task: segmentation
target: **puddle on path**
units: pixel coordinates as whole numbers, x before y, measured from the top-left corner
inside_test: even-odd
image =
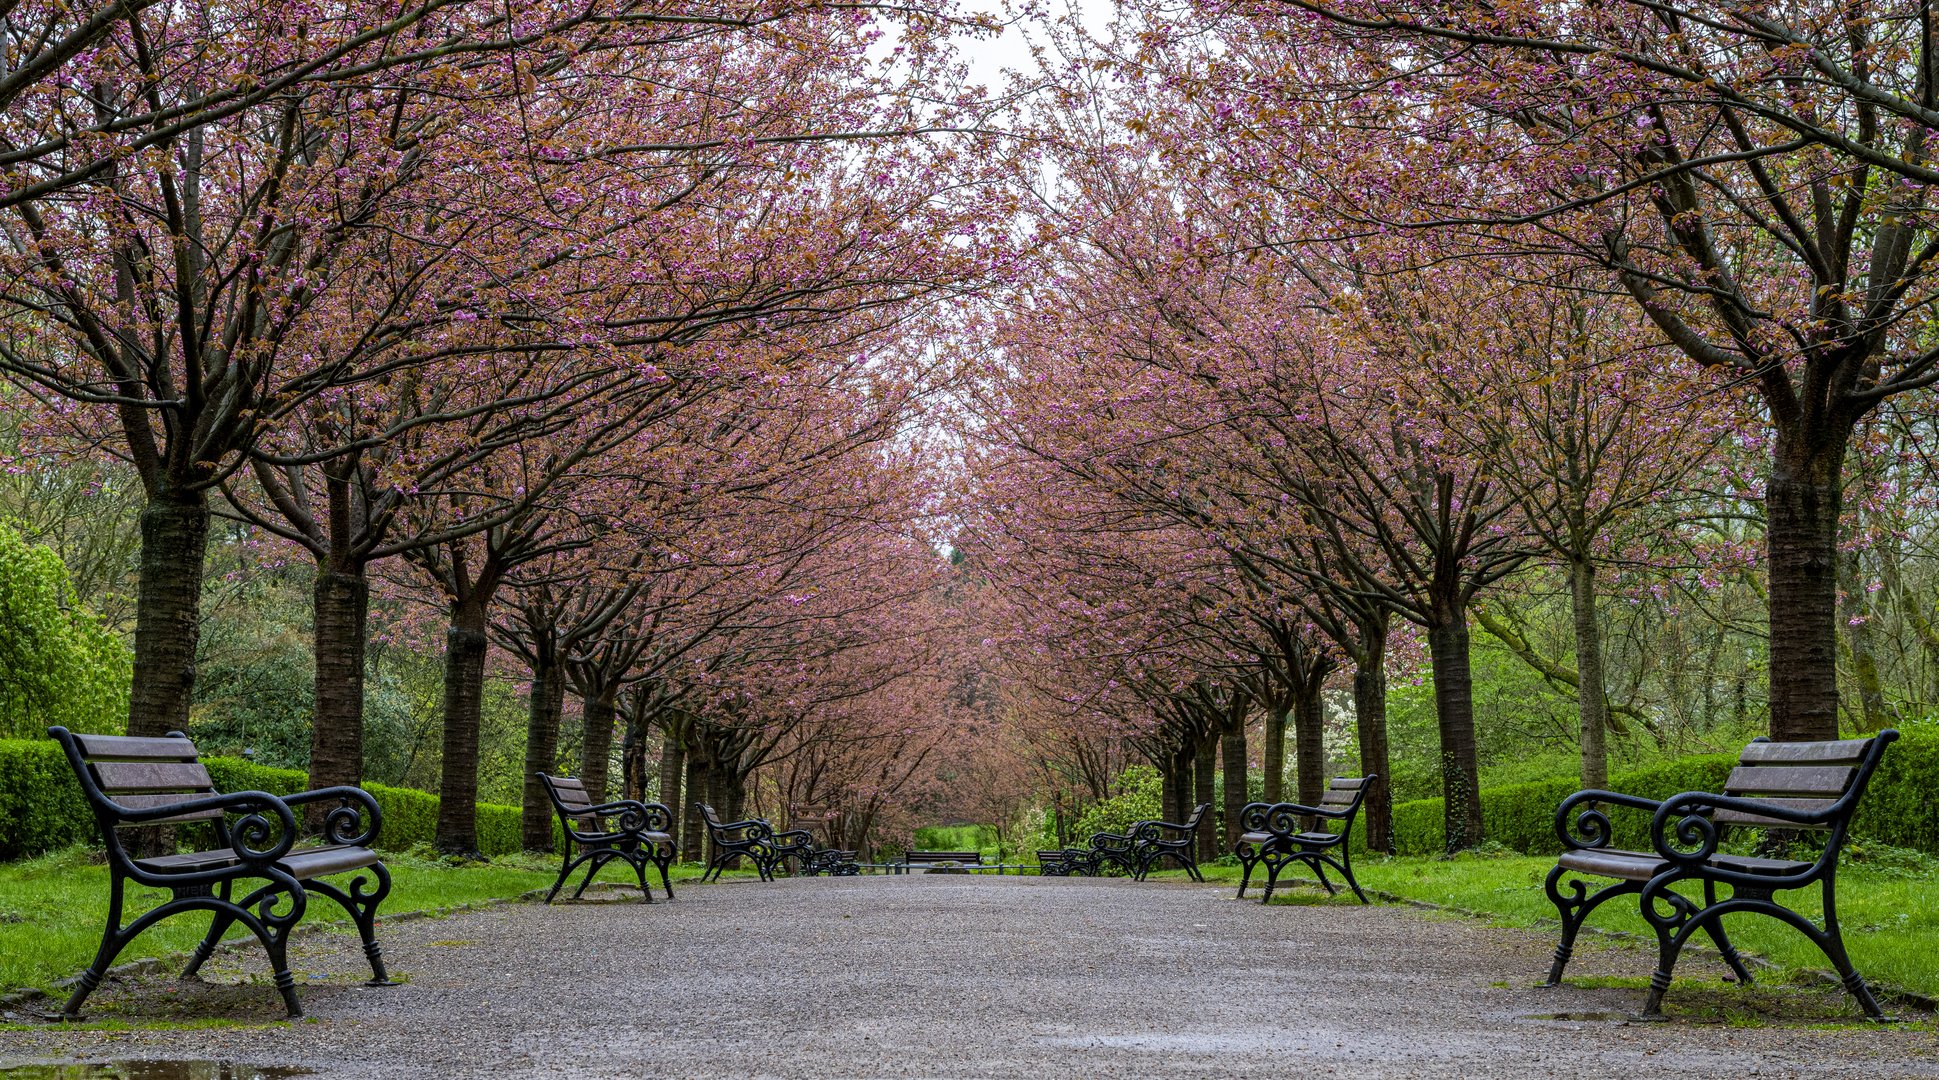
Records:
[[[1631,1023],[1635,1018],[1633,1014],[1618,1012],[1578,1011],[1546,1014],[1521,1015],[1520,1019],[1546,1021],[1611,1022]]]
[[[42,1064],[0,1068],[0,1080],[281,1080],[310,1075],[310,1070],[287,1066],[261,1066],[209,1060],[129,1060],[117,1062]]]

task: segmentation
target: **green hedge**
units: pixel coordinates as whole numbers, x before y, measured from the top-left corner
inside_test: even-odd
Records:
[[[0,860],[16,859],[76,844],[97,842],[93,817],[58,744],[50,740],[0,740]],[[438,796],[415,790],[366,783],[365,788],[376,798],[385,819],[378,846],[386,850],[399,850],[434,840]],[[204,761],[218,791],[258,790],[280,795],[306,790],[308,777],[301,771],[265,767],[241,759],[209,758]],[[489,856],[512,854],[522,849],[519,807],[480,803],[477,824],[479,848]]]
[[[1939,782],[1939,725],[1912,726],[1888,751],[1868,791],[1853,827],[1855,837],[1939,855],[1939,803],[1930,798]],[[1554,814],[1561,801],[1580,788],[1572,778],[1486,788],[1481,792],[1485,840],[1528,854],[1554,854],[1561,848],[1554,831]],[[1735,761],[1734,755],[1701,755],[1612,774],[1609,789],[1659,800],[1686,791],[1718,791]],[[1436,798],[1401,803],[1394,807],[1395,847],[1402,856],[1440,854],[1445,842],[1443,801]],[[1615,847],[1647,847],[1650,820],[1640,812],[1617,809],[1611,815],[1616,830]]]

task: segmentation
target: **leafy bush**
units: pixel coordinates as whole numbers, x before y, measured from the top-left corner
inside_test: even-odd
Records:
[[[42,740],[0,740],[0,860],[17,859],[81,843],[98,844],[94,819],[58,743]],[[369,784],[364,787],[376,798],[384,819],[378,847],[398,852],[434,839],[439,797],[422,791]],[[218,790],[228,792],[252,790],[285,796],[308,788],[304,772],[262,766],[240,759],[215,757],[203,759]],[[514,855],[522,849],[519,807],[480,803],[477,827],[480,849],[489,856]]]
[[[98,617],[77,604],[66,567],[50,548],[26,543],[12,527],[0,521],[0,735],[36,733],[53,723],[98,730],[101,717],[120,717],[126,714],[132,662],[130,650]]]
[[[1145,764],[1126,769],[1118,778],[1118,794],[1090,806],[1078,817],[1069,834],[1074,844],[1085,844],[1093,834],[1100,832],[1124,833],[1136,821],[1160,818],[1162,802],[1162,781],[1156,769]]]

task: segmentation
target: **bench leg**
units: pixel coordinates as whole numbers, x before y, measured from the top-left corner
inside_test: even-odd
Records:
[[[1647,1020],[1664,1020],[1661,1010],[1662,1000],[1672,982],[1674,967],[1688,936],[1704,922],[1693,903],[1670,889],[1666,874],[1646,884],[1641,891],[1642,915],[1655,931],[1658,941],[1659,958],[1657,967],[1651,978],[1641,1018]]]
[[[670,885],[669,868],[673,858],[673,852],[670,845],[665,850],[657,853],[653,860],[658,869],[666,895],[670,901],[673,897],[673,892]]]
[[[1243,869],[1242,880],[1237,893],[1234,899],[1243,899],[1248,886],[1251,873],[1259,858],[1258,854],[1255,850],[1249,858],[1247,852],[1249,844],[1234,854],[1240,859]]]
[[[1821,933],[1811,935],[1838,972],[1845,988],[1858,1002],[1868,1018],[1874,1021],[1884,1021],[1888,1019],[1870,988],[1851,962],[1844,945],[1837,915],[1833,875],[1827,875],[1822,884],[1822,902],[1825,928]]]
[[[351,880],[347,892],[321,880],[310,882],[306,887],[331,899],[351,917],[357,929],[372,975],[366,986],[390,986],[395,984],[388,976],[381,948],[375,937],[375,921],[378,907],[391,891],[392,883],[386,867],[380,862],[369,868],[376,883],[375,889],[366,889],[366,876],[359,874]]]
[[[106,972],[130,938],[122,935],[121,925],[124,886],[122,876],[118,872],[113,875],[106,930],[93,962],[80,974],[75,988],[62,1009],[63,1019],[79,1020],[81,1008],[94,989],[98,987]]]
[[[234,915],[219,909],[213,915],[210,930],[193,951],[187,965],[178,977],[184,981],[196,978],[200,969],[211,956],[228,930],[235,922]],[[231,894],[231,882],[225,880],[219,887],[219,898],[227,903]]]
[[[1610,898],[1641,891],[1641,882],[1621,881],[1590,894],[1587,883],[1579,879],[1570,881],[1566,896],[1560,885],[1569,872],[1559,865],[1549,873],[1544,886],[1545,893],[1557,909],[1561,924],[1561,931],[1548,976],[1542,985],[1551,987],[1559,984],[1573,952],[1573,946],[1582,927],[1591,913]]]
[[[1730,942],[1719,915],[1705,923],[1705,929],[1740,985],[1750,985],[1754,982],[1752,974]],[[1705,881],[1705,908],[1713,908],[1718,904],[1714,882]]]

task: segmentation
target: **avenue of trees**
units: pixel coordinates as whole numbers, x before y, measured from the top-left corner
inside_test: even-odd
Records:
[[[967,86],[958,45],[990,22],[946,5],[595,3],[21,3],[0,14],[0,402],[0,734],[30,736],[52,721],[151,735],[181,729],[308,770],[315,785],[382,779],[439,791],[438,847],[473,854],[479,800],[520,801],[530,848],[552,837],[533,771],[567,769],[602,791],[770,813],[833,809],[846,847],[903,834],[923,819],[1071,821],[1139,762],[1155,767],[1168,819],[1216,793],[1227,829],[1249,798],[1316,800],[1330,772],[1380,773],[1367,813],[1372,846],[1387,846],[1395,798],[1443,795],[1450,850],[1483,842],[1483,773],[1533,761],[1601,786],[1615,763],[1749,738],[1820,739],[1924,719],[1939,699],[1939,565],[1932,559],[1935,208],[1939,68],[1928,18],[1905,2],[1477,6],[1445,0],[1120,0],[1108,20],[1026,19],[1042,63],[998,89]]]

